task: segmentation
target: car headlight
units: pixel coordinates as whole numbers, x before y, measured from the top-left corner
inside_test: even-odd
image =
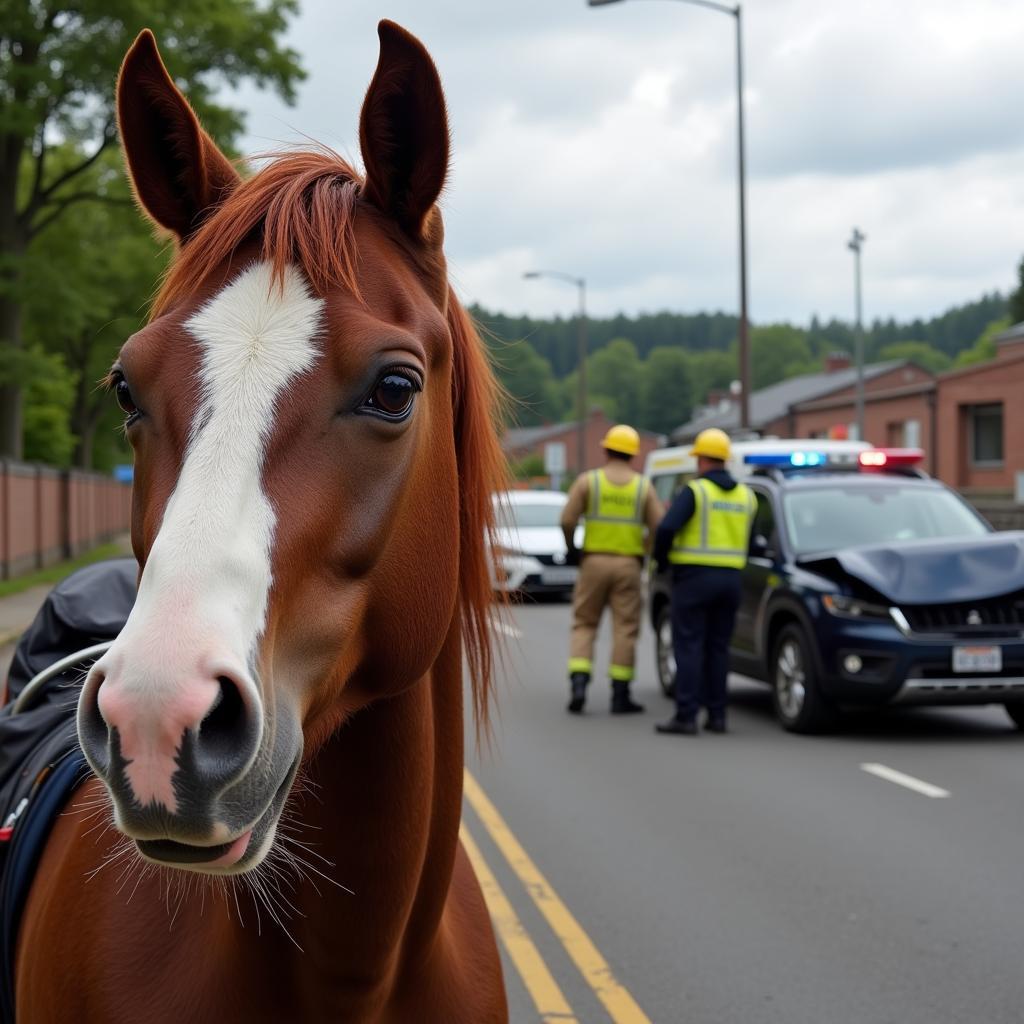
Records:
[[[822,596],[822,602],[827,611],[838,617],[868,621],[893,621],[889,607],[838,594],[831,594]]]

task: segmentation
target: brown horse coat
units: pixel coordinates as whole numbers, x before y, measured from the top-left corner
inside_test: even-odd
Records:
[[[236,1022],[502,1022],[508,1016],[496,945],[480,889],[458,840],[463,764],[462,660],[469,657],[478,726],[486,729],[490,668],[487,552],[492,492],[501,485],[502,462],[493,427],[495,388],[478,337],[447,286],[437,201],[448,167],[447,121],[437,72],[421,44],[391,22],[380,23],[381,56],[362,111],[360,135],[366,178],[326,151],[284,156],[243,182],[201,127],[164,69],[151,34],[143,32],[126,58],[118,85],[118,122],[140,205],[180,246],[148,325],[126,344],[111,375],[136,455],[132,542],[142,570],[139,598],[123,633],[86,679],[79,707],[80,741],[97,777],[82,786],[53,830],[31,891],[20,935],[16,978],[18,1020],[33,1024],[232,1024]]]

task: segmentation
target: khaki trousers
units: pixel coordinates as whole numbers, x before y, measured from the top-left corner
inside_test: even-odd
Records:
[[[574,618],[571,636],[569,672],[585,672],[592,675],[593,650],[596,635],[605,606],[610,607],[612,616],[612,648],[609,675],[614,681],[631,681],[634,675],[635,651],[642,607],[641,562],[636,557],[598,553],[591,553],[583,556],[574,592]]]

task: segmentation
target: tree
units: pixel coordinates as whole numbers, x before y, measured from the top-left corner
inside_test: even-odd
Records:
[[[723,351],[708,351],[695,354],[690,359],[690,368],[692,380],[692,391],[695,406],[705,404],[710,391],[727,389],[738,376],[738,368],[735,356]]]
[[[130,43],[143,27],[151,27],[164,43],[168,67],[223,144],[229,142],[242,126],[239,114],[212,102],[214,91],[224,82],[233,86],[247,77],[276,90],[289,102],[301,74],[296,53],[277,42],[298,0],[79,0],[46,4],[36,0],[1,0],[0,15],[0,365],[5,371],[0,381],[0,455],[22,455],[22,383],[32,366],[25,359],[24,317],[25,261],[34,240],[70,208],[91,202],[125,203],[124,196],[111,191],[115,181],[86,177],[114,143],[113,95],[117,69]],[[55,148],[65,151],[68,145],[80,147],[77,162],[67,165],[57,162]]]
[[[69,426],[67,411],[73,397],[76,381],[60,357],[43,353],[37,348],[28,349],[35,370],[28,385],[24,425],[25,455],[28,459],[64,468],[70,465],[76,439]]]
[[[592,405],[601,405],[612,419],[634,424],[640,414],[641,404],[641,366],[634,343],[624,338],[617,338],[588,359],[588,399]],[[615,404],[611,410],[607,403],[608,398]]]
[[[643,393],[642,408],[638,425],[650,430],[666,434],[689,419],[691,415],[693,400],[690,364],[686,353],[678,348],[662,346],[652,349],[643,367]]]
[[[755,390],[769,386],[785,379],[814,371],[817,363],[811,353],[806,332],[785,324],[755,327],[751,332],[751,364],[752,386]]]
[[[998,334],[1006,330],[1012,324],[1009,317],[991,322],[972,347],[962,350],[957,356],[953,364],[956,369],[995,359],[997,352],[995,338]]]
[[[882,361],[891,360],[908,360],[935,374],[940,373],[948,369],[951,364],[951,359],[944,353],[925,342],[917,341],[902,341],[887,345],[878,351],[877,358]]]
[[[1017,268],[1018,276],[1018,286],[1010,295],[1008,301],[1009,320],[1011,324],[1016,324],[1024,321],[1024,258],[1023,256]]]
[[[492,363],[499,380],[511,399],[507,409],[510,419],[520,426],[534,425],[558,419],[562,411],[562,404],[550,363],[539,355],[526,340],[508,344],[492,343],[491,348]]]

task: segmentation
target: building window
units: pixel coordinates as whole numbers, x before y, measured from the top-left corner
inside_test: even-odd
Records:
[[[911,419],[904,422],[904,430],[903,443],[905,447],[912,448],[921,448],[921,425],[919,420]]]
[[[976,466],[1001,466],[1004,458],[1003,437],[1003,403],[982,404],[969,407],[971,463]]]

